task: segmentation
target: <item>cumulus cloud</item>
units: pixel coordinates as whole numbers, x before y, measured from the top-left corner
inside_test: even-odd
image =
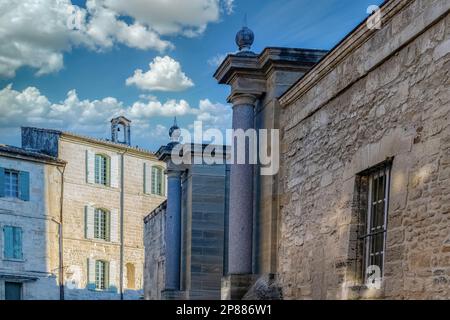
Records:
[[[194,86],[193,81],[187,77],[185,73],[182,70],[179,62],[167,56],[163,57],[155,57],[153,61],[149,65],[149,69],[146,73],[139,69],[134,72],[134,75],[126,80],[127,86],[134,85],[143,90],[154,91],[182,91]]]
[[[231,127],[231,107],[218,103],[214,104],[208,99],[201,100],[198,106],[192,107],[186,100],[169,100],[163,103],[151,96],[147,96],[128,106],[116,98],[110,97],[96,100],[80,99],[76,91],[72,90],[68,92],[66,98],[60,102],[52,102],[35,87],[29,87],[21,91],[14,90],[11,84],[0,91],[0,132],[6,133],[9,129],[24,126],[35,126],[59,129],[90,135],[95,135],[107,132],[108,126],[108,120],[119,115],[124,115],[132,120],[135,133],[147,135],[152,135],[154,130],[163,133],[163,127],[151,128],[148,123],[155,117],[193,116],[196,120],[203,121],[205,127],[214,127],[222,130]]]
[[[206,30],[208,24],[219,21],[221,12],[231,14],[233,5],[232,0],[126,0],[86,0],[86,7],[80,7],[72,4],[71,0],[0,0],[0,77],[13,77],[17,69],[23,66],[28,66],[36,69],[38,76],[60,70],[63,66],[63,54],[77,45],[100,51],[110,48],[117,44],[139,49],[153,49],[161,52],[173,48],[173,43],[162,38],[169,35],[180,35],[189,37],[198,36]]]

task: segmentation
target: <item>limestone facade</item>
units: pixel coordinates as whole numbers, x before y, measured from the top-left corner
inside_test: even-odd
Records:
[[[449,287],[450,183],[450,3],[446,1],[393,1],[384,4],[382,29],[370,32],[364,24],[346,39],[293,87],[281,97],[281,116],[280,229],[278,260],[278,275],[284,298],[343,299],[374,297],[392,299],[434,299],[450,297]],[[387,160],[392,159],[391,168],[383,278],[381,289],[367,290],[362,279],[362,221],[366,208],[360,199],[366,195],[360,184],[365,171]]]
[[[143,299],[144,236],[143,219],[146,214],[162,203],[166,198],[163,179],[160,192],[155,195],[152,185],[152,168],[156,167],[163,173],[166,164],[161,162],[150,152],[121,143],[94,139],[57,131],[33,128],[22,128],[23,147],[52,155],[67,162],[64,174],[63,207],[63,245],[64,291],[65,299]],[[104,158],[107,171],[106,183],[102,184],[97,182],[95,161],[98,154]],[[96,215],[99,209],[106,213],[105,231],[106,237],[98,237],[94,231]],[[97,286],[99,273],[104,274],[104,289]],[[104,262],[104,271],[98,273],[98,261]]]
[[[59,238],[60,227],[60,201],[62,174],[65,164],[55,158],[25,151],[19,148],[0,145],[0,273],[0,300],[9,299],[38,300],[51,300],[60,298]],[[10,178],[10,172],[17,173],[18,191],[13,194],[4,188],[10,184],[4,181]],[[8,234],[12,228],[16,229],[14,235]],[[22,180],[21,176],[27,177]]]
[[[259,167],[255,166],[253,177],[253,197],[246,197],[254,203],[252,237],[252,269],[245,280],[242,275],[224,277],[223,288],[226,298],[242,298],[247,290],[256,282],[250,297],[264,286],[272,288],[277,281],[283,299],[348,299],[371,298],[401,299],[426,298],[449,298],[449,263],[450,157],[450,31],[449,2],[445,0],[390,0],[383,3],[381,29],[369,29],[365,21],[328,53],[298,49],[268,48],[258,55],[248,53],[228,56],[214,75],[218,81],[231,87],[230,103],[252,94],[255,99],[253,128],[280,128],[280,171],[276,176],[264,177],[259,175]],[[368,233],[368,214],[374,210],[369,204],[373,198],[374,182],[383,177],[384,195],[372,203],[383,203],[383,222],[379,229],[381,248],[378,253],[368,252],[367,239],[376,239]],[[377,289],[368,288],[366,257],[372,254],[381,266],[381,286]],[[239,254],[230,248],[228,255]],[[229,198],[232,204],[238,196]]]

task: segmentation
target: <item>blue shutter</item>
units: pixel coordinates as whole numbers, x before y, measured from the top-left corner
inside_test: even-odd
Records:
[[[5,192],[4,187],[5,189],[5,183],[4,178],[5,180],[5,169],[1,167],[0,168],[0,197],[4,197],[5,196]]]
[[[27,172],[20,172],[19,175],[19,198],[24,201],[29,201],[30,199],[30,180],[29,173]]]
[[[23,258],[22,247],[22,228],[16,227],[13,228],[14,232],[14,240],[13,238],[14,246],[13,250],[14,258],[15,259],[21,259]]]
[[[10,259],[14,258],[14,236],[13,227],[9,226],[5,226],[3,227],[4,251],[4,258],[9,259]]]

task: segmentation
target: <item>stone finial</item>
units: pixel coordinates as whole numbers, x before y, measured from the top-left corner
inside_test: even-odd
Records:
[[[240,31],[236,34],[236,38],[235,40],[240,52],[251,52],[250,50],[252,45],[254,41],[254,35],[253,31],[246,26],[246,22],[245,20],[244,25]]]
[[[179,143],[179,141],[181,134],[180,129],[177,124],[177,120],[175,116],[174,121],[174,123],[170,129],[169,130],[169,136],[172,143]]]

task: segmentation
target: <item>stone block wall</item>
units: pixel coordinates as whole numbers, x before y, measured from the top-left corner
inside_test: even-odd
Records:
[[[92,239],[85,239],[85,205],[110,210],[115,210],[120,213],[120,156],[124,149],[94,143],[80,139],[67,138],[63,136],[59,142],[59,158],[63,159],[68,162],[65,174],[64,213],[64,263],[66,270],[65,275],[67,299],[120,299],[117,289],[112,292],[105,291],[101,292],[87,289],[87,269],[88,259],[103,260],[116,264],[115,273],[109,275],[110,283],[119,290],[120,282],[120,220],[118,242],[108,242]],[[143,297],[144,273],[144,216],[158,206],[166,197],[153,195],[144,193],[144,164],[164,166],[151,155],[143,155],[130,152],[124,153],[124,215],[123,219],[124,243],[123,277],[124,293],[124,299],[138,299]],[[86,174],[86,154],[87,150],[113,157],[118,157],[118,187],[110,187],[87,183]],[[130,267],[130,279],[128,279],[127,267]],[[134,272],[134,282],[131,277]]]
[[[345,299],[374,297],[392,299],[427,299],[450,298],[450,149],[450,4],[447,0],[389,1],[388,5],[401,7],[393,17],[386,18],[382,28],[349,53],[325,75],[317,79],[312,87],[307,88],[297,85],[298,90],[304,90],[293,100],[289,101],[281,111],[280,120],[282,132],[280,184],[280,237],[278,243],[278,271],[283,297],[287,299]],[[356,201],[358,197],[357,174],[393,156],[391,178],[384,279],[381,289],[370,292],[361,290],[359,276],[361,272],[357,246],[358,214]],[[313,79],[319,67],[314,69],[303,81]],[[331,62],[326,58],[318,65],[324,67]]]
[[[59,253],[59,211],[60,205],[61,176],[56,166],[32,161],[0,157],[0,167],[26,172],[30,173],[30,201],[10,198],[0,198],[0,300],[4,299],[4,282],[16,278],[18,282],[23,282],[22,298],[26,300],[47,300],[59,299]],[[13,226],[22,228],[22,244],[23,260],[9,260],[4,257],[3,226]]]

